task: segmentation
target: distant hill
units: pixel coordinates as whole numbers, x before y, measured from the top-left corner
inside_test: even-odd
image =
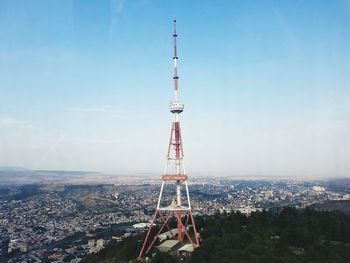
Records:
[[[0,167],[0,184],[25,184],[42,183],[46,184],[50,183],[65,184],[124,184],[122,183],[134,184],[154,182],[154,180],[159,180],[159,177],[146,173],[140,173],[136,174],[130,173],[122,173],[112,174],[89,171],[67,170],[34,170],[18,167],[4,167]]]
[[[22,167],[10,166],[0,166],[0,172],[3,171],[28,171],[30,170]]]
[[[32,170],[24,168],[18,167],[0,167],[0,184],[22,184],[45,183],[94,183],[98,182],[103,175],[99,173],[94,172],[82,171],[48,170]]]

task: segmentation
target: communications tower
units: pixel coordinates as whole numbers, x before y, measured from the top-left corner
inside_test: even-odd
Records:
[[[177,45],[176,20],[174,20],[174,31],[173,35],[174,45],[174,54],[173,58],[174,66],[173,80],[174,86],[174,99],[169,105],[170,112],[174,115],[174,120],[172,124],[165,168],[162,178],[162,183],[158,200],[156,210],[150,222],[149,228],[138,258],[148,255],[160,234],[166,230],[167,236],[178,241],[180,243],[189,242],[195,248],[199,246],[198,236],[192,212],[188,187],[188,178],[185,171],[183,147],[181,133],[179,115],[184,111],[184,104],[178,100],[178,80],[177,63],[178,59],[177,52]],[[157,221],[161,221],[161,226],[155,234],[151,235],[152,229]],[[177,223],[176,229],[171,229],[168,223],[171,218],[175,219]],[[182,195],[182,190],[184,187],[186,194],[185,198]]]

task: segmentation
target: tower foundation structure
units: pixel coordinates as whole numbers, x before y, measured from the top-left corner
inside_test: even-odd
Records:
[[[188,177],[185,170],[184,157],[180,123],[179,115],[184,111],[184,105],[178,99],[178,80],[177,63],[178,59],[177,52],[177,44],[176,21],[174,19],[174,32],[173,36],[174,42],[174,54],[173,58],[174,64],[174,72],[173,76],[174,90],[174,99],[169,105],[170,112],[175,116],[171,126],[170,138],[168,146],[166,165],[162,177],[162,182],[159,196],[155,212],[152,218],[138,258],[142,258],[148,256],[150,252],[154,247],[161,234],[166,231],[167,237],[177,240],[180,243],[191,243],[195,249],[199,246],[199,239],[192,211],[188,185]],[[170,222],[175,223],[175,228],[170,228]],[[153,231],[158,221],[160,227]],[[181,195],[184,190],[186,195]]]

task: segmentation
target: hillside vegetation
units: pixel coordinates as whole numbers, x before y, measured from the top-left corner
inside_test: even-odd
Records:
[[[218,214],[214,216],[203,218],[196,218],[199,229],[204,229],[200,232],[203,239],[201,245],[186,262],[192,263],[245,262],[312,262],[345,263],[350,261],[350,215],[338,211],[322,212],[309,209],[299,210],[292,208],[285,208],[278,211],[266,211],[254,213],[249,217],[238,213],[226,214]],[[140,246],[140,242],[144,234],[124,240],[119,245],[114,244],[97,254],[87,257],[83,262],[127,262],[136,256]],[[152,262],[175,262],[177,261],[166,254],[157,256]]]
[[[196,250],[191,259],[190,263],[211,262],[316,262],[332,262],[337,263],[344,262],[349,262],[350,256],[350,216],[340,212],[319,212],[309,209],[301,210],[297,210],[293,208],[286,208],[280,211],[255,213],[248,217],[240,214],[218,215],[208,218],[205,222],[205,227],[202,233],[203,241],[200,249]]]

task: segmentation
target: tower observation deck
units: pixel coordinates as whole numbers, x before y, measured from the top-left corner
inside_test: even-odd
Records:
[[[174,53],[173,60],[174,66],[173,71],[174,99],[169,105],[170,112],[175,115],[171,127],[171,132],[168,147],[166,164],[162,178],[162,183],[158,200],[155,212],[150,222],[148,231],[145,237],[139,256],[141,258],[150,254],[156,244],[158,236],[166,229],[170,234],[172,239],[176,240],[180,243],[189,243],[195,248],[199,246],[199,241],[195,223],[192,212],[188,186],[188,178],[185,171],[183,146],[182,142],[181,131],[179,116],[184,110],[184,104],[178,100],[178,82],[179,78],[178,74],[177,65],[178,58],[177,53],[177,43],[176,20],[174,20],[174,31],[173,35],[174,47]],[[171,229],[169,225],[169,219],[174,218],[177,223],[177,229]],[[152,238],[150,237],[153,227],[157,228],[156,233]],[[183,186],[185,189],[186,194],[183,198],[182,193]],[[161,222],[157,226],[157,221]],[[166,191],[163,190],[168,187]]]
[[[184,108],[184,104],[180,102],[176,101],[169,103],[169,108],[171,113],[179,113],[183,112]]]

